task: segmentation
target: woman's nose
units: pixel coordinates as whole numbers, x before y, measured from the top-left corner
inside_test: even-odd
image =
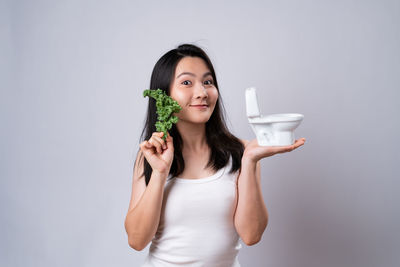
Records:
[[[204,85],[203,84],[199,84],[201,85],[197,86],[196,91],[195,90],[196,97],[208,97],[208,95]]]

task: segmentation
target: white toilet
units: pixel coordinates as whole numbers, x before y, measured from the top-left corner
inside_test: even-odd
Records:
[[[302,114],[294,113],[286,113],[274,114],[266,116],[260,115],[260,110],[259,110],[256,92],[256,88],[252,87],[246,89],[245,95],[246,101],[246,111],[249,122],[257,138],[258,144],[261,146],[284,146],[291,145],[295,142],[294,131],[300,124],[304,117]]]

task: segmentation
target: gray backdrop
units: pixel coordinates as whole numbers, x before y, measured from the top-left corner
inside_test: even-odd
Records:
[[[0,266],[137,266],[143,261],[148,249],[138,252],[129,247],[124,227],[124,221],[130,199],[132,168],[148,100],[142,97],[142,91],[148,88],[153,66],[162,54],[182,43],[189,42],[204,47],[214,63],[229,121],[228,125],[237,138],[255,139],[245,115],[244,89],[250,86],[257,87],[262,115],[292,111],[304,114],[306,118],[296,131],[296,137],[307,137],[307,143],[297,151],[261,159],[263,195],[270,215],[269,223],[260,243],[250,247],[244,246],[239,255],[242,266],[301,267],[334,267],[338,266],[371,267],[396,267],[400,265],[399,154],[399,127],[400,33],[400,1],[295,1],[156,1],[26,1],[0,1],[1,38],[0,63],[1,97]]]

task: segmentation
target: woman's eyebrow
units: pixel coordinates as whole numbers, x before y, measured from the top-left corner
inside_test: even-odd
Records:
[[[188,75],[196,77],[196,75],[190,72],[184,72],[180,74],[175,78],[178,78],[183,75]],[[212,74],[211,72],[206,72],[203,76],[203,78],[209,75],[213,75]]]

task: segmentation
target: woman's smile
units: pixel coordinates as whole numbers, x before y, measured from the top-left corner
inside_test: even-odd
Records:
[[[208,109],[208,105],[192,105],[190,106],[196,109],[203,110],[204,110]]]

